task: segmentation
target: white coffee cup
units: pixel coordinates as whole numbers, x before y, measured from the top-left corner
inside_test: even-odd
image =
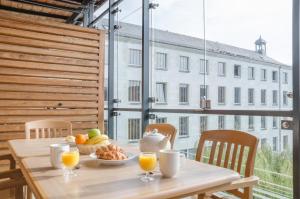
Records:
[[[62,168],[62,164],[61,157],[63,152],[68,151],[70,150],[70,146],[67,144],[51,144],[50,147],[50,160],[52,167],[57,168]]]
[[[160,150],[159,155],[159,164],[160,170],[162,174],[164,177],[171,178],[178,174],[180,167],[180,161],[181,163],[180,156],[180,152],[172,150]]]

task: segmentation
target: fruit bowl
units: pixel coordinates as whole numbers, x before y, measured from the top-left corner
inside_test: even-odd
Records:
[[[95,152],[97,149],[103,147],[101,146],[105,146],[111,143],[107,140],[107,142],[104,142],[100,144],[77,144],[77,147],[80,153],[81,154],[88,155]]]

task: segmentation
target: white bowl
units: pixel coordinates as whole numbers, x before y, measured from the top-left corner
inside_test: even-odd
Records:
[[[98,159],[96,154],[95,153],[91,153],[90,156],[93,160],[97,161],[99,164],[103,165],[107,165],[114,166],[121,165],[125,164],[134,159],[138,156],[132,153],[126,153],[126,155],[128,158],[124,160],[110,160]]]

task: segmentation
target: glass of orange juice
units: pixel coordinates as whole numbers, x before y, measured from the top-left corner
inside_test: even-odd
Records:
[[[141,168],[142,169],[146,172],[145,175],[144,175],[140,178],[143,182],[147,182],[155,180],[154,179],[154,178],[150,176],[150,172],[151,172],[155,169],[157,162],[157,160],[156,153],[148,152],[144,152],[139,155],[139,164]]]
[[[79,163],[79,152],[77,148],[71,148],[70,150],[62,153],[62,162],[64,166],[64,175],[68,177],[71,176],[77,176],[77,174],[73,172],[74,167]]]

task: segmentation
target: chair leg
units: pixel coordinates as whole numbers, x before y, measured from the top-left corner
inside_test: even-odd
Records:
[[[201,194],[198,194],[198,199],[205,199],[205,193]]]
[[[253,199],[253,192],[252,187],[246,187],[248,188],[244,188],[244,194],[242,195],[244,195],[242,199]]]
[[[26,198],[28,199],[32,199],[32,192],[30,188],[28,187],[30,186],[26,186],[26,191],[27,195]]]
[[[24,199],[23,196],[23,186],[18,186],[16,187],[15,198],[18,199]]]

